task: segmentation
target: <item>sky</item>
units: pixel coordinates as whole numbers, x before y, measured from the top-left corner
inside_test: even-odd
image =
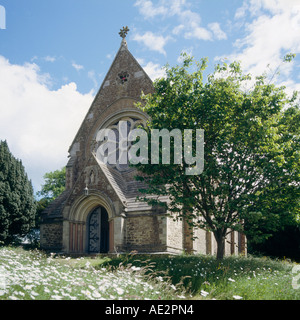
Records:
[[[180,64],[180,54],[185,51],[197,60],[205,57],[209,59],[208,73],[213,71],[214,65],[223,61],[240,61],[244,71],[256,75],[266,72],[271,75],[280,67],[280,76],[272,78],[276,85],[286,85],[288,93],[300,89],[300,0],[119,0],[0,0],[0,140],[6,140],[13,155],[21,160],[36,192],[42,187],[44,173],[63,168],[68,160],[68,150],[121,44],[121,39],[118,33],[123,26],[128,26],[130,30],[127,36],[128,48],[144,69],[153,80],[164,76],[163,66]],[[298,54],[291,63],[281,64],[282,58],[288,53]]]

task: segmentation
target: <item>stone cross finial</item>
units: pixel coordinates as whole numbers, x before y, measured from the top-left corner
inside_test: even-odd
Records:
[[[127,33],[130,31],[127,25],[126,27],[124,27],[121,29],[120,30],[119,34],[123,39],[126,38]]]

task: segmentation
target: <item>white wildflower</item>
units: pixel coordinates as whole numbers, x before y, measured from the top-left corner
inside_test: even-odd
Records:
[[[81,290],[81,293],[88,297],[89,298],[91,298],[91,292],[88,290]]]
[[[96,289],[94,286],[90,285],[87,286],[93,291],[97,290]]]
[[[27,285],[23,288],[26,290],[30,290],[35,286],[33,285]]]
[[[233,295],[233,298],[237,300],[243,299],[244,298],[238,295]]]
[[[94,290],[96,291],[93,291],[92,296],[95,298],[100,298],[101,296],[101,295],[98,291]]]
[[[209,293],[203,290],[201,290],[201,295],[205,297],[209,294]]]
[[[137,271],[141,270],[141,267],[131,266],[131,268],[133,271]]]
[[[119,295],[123,295],[124,294],[124,290],[121,288],[117,288],[116,290],[118,294]]]

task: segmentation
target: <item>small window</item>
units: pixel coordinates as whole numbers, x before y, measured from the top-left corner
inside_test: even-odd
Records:
[[[123,84],[128,81],[129,75],[127,72],[122,72],[118,74],[121,84]]]

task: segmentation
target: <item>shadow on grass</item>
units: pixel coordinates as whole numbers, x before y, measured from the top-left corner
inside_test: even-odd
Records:
[[[249,275],[261,270],[262,273],[268,273],[276,271],[281,272],[288,272],[291,268],[291,264],[287,262],[269,259],[265,257],[261,258],[252,257],[234,256],[225,257],[221,262],[212,256],[200,255],[183,255],[179,256],[167,255],[150,255],[128,254],[127,255],[111,256],[107,260],[95,265],[96,269],[105,267],[116,271],[120,266],[127,267],[131,267],[148,268],[145,274],[149,274],[154,273],[158,276],[168,276],[174,285],[183,284],[184,288],[189,291],[192,295],[196,295],[205,292],[205,290],[221,290],[229,285],[233,282],[249,278]]]

